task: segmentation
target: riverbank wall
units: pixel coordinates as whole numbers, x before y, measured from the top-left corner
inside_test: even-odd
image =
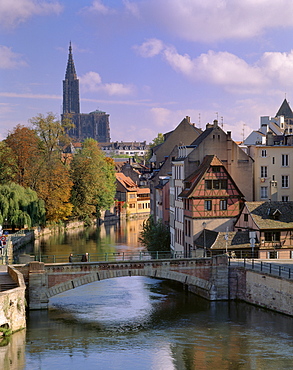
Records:
[[[18,287],[6,291],[0,292],[0,327],[4,329],[8,329],[14,332],[26,328],[26,313],[25,309],[26,305],[25,292],[26,288],[23,275],[18,271],[12,267],[8,265],[7,271],[12,279],[14,280]]]
[[[293,316],[293,281],[291,280],[280,277],[245,269],[242,267],[230,267],[229,272],[229,299],[239,300],[285,314]]]

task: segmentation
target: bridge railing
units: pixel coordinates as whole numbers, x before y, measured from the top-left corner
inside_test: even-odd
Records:
[[[270,262],[259,260],[246,258],[242,259],[229,258],[229,266],[234,266],[236,265],[241,266],[247,269],[254,270],[261,272],[267,273],[271,275],[276,276],[282,277],[288,279],[293,279],[293,268],[291,268],[282,264],[282,261],[274,262],[270,263]]]
[[[145,251],[140,251],[136,252],[117,252],[109,253],[111,252],[101,253],[88,253],[88,262],[101,262],[105,261],[108,262],[131,261],[138,260],[138,261],[166,259],[177,258],[182,258],[184,257],[183,253],[175,253],[159,251],[151,251],[153,252]],[[47,263],[69,263],[69,255],[57,255],[41,255],[31,256],[31,260]],[[82,262],[82,258],[85,254],[73,254],[71,262]]]

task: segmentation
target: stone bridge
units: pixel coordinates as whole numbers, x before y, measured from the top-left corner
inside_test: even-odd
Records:
[[[228,300],[228,258],[224,255],[209,258],[185,259],[170,259],[158,260],[136,261],[69,263],[44,264],[43,262],[31,262],[26,265],[18,265],[14,267],[23,274],[27,285],[27,297],[29,309],[47,309],[50,297],[92,282],[113,278],[128,276],[146,276],[161,279],[165,279],[182,283],[190,291],[209,300]]]

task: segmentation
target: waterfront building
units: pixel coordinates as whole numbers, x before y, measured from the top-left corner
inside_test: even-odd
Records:
[[[258,258],[268,259],[272,258],[285,259],[293,258],[293,202],[265,201],[260,202],[246,202],[244,207],[235,224],[235,230],[242,231],[246,230],[255,232],[256,241],[259,241],[259,254]]]
[[[197,169],[183,181],[183,191],[178,194],[178,198],[175,202],[175,232],[174,250],[184,252],[185,255],[191,255],[192,251],[196,251],[196,246],[193,241],[203,232],[205,233],[209,230],[216,232],[225,232],[232,231],[236,220],[242,208],[244,201],[243,195],[223,164],[216,156],[211,155],[207,155]],[[178,220],[180,216],[182,217],[183,230],[178,224]],[[176,202],[182,202],[184,207],[180,203],[180,208],[176,206]],[[178,215],[179,211],[182,207],[182,215]]]
[[[265,117],[261,117],[261,126],[259,130],[253,132],[245,139],[244,143],[247,147],[248,154],[254,159],[254,201],[268,200],[277,201],[286,201],[293,200],[292,174],[293,154],[293,137],[292,133],[293,123],[293,113],[286,99],[285,98],[275,118]]]
[[[88,113],[80,113],[79,81],[77,76],[72,53],[72,48],[70,42],[68,60],[66,69],[65,78],[63,81],[63,108],[62,121],[69,119],[75,126],[68,131],[69,136],[78,141],[82,141],[88,138],[92,138],[100,142],[110,142],[110,132],[109,115],[105,112],[98,110]]]
[[[133,216],[146,215],[150,213],[150,191],[148,187],[139,188],[137,184],[130,178],[119,172],[115,174],[116,176],[116,188],[115,205],[117,213],[121,217],[129,217]]]
[[[151,211],[156,221],[159,219],[160,210],[159,212],[161,198],[157,199],[158,192],[156,191],[156,187],[160,184],[161,178],[167,176],[171,175],[172,160],[178,155],[178,145],[189,145],[203,132],[198,128],[196,128],[194,124],[190,122],[190,117],[186,116],[174,130],[164,134],[164,142],[156,147],[151,148],[152,154],[150,158],[152,174],[150,180],[149,180],[151,196]],[[170,190],[170,196],[172,196],[171,189]],[[169,208],[168,204],[165,208]]]
[[[171,244],[171,250],[188,253],[194,242],[191,240],[194,236],[193,232],[198,233],[203,229],[198,227],[192,231],[192,235],[185,240],[184,219],[184,205],[183,200],[180,196],[184,187],[185,180],[192,174],[200,168],[206,156],[216,155],[243,195],[246,200],[253,200],[253,160],[231,139],[231,132],[226,133],[219,127],[217,119],[211,124],[207,124],[205,131],[188,146],[178,146],[177,155],[171,160],[172,170],[172,175],[170,181],[170,222]],[[228,230],[233,231],[231,222]]]

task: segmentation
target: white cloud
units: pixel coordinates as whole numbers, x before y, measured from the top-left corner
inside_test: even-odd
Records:
[[[282,86],[292,86],[293,82],[293,49],[289,53],[273,52],[268,52],[264,53],[259,62],[259,64],[264,71],[264,73],[272,80],[270,81],[275,81]]]
[[[57,1],[52,2],[31,0],[0,0],[0,23],[2,27],[8,27],[6,28],[14,27],[21,23],[27,21],[31,17],[36,15],[40,15],[59,14],[63,8],[59,2]]]
[[[161,40],[152,39],[146,41],[140,46],[135,47],[141,56],[146,57],[153,57],[160,54],[169,65],[177,72],[182,74],[192,81],[202,81],[213,84],[222,86],[232,92],[253,93],[259,92],[264,89],[273,86],[285,87],[292,86],[293,82],[293,50],[287,53],[273,52],[266,52],[253,64],[248,63],[234,54],[227,52],[216,52],[211,50],[192,59],[188,54],[180,55],[174,47],[165,45]]]
[[[131,2],[128,0],[124,0],[123,3],[127,12],[128,12],[136,18],[140,18],[140,13],[139,9],[138,4],[134,3],[135,2]]]
[[[79,76],[80,83],[82,87],[84,92],[97,92],[101,91],[106,93],[111,96],[114,95],[128,95],[133,93],[134,89],[135,88],[131,85],[126,85],[119,83],[109,83],[103,84],[100,75],[96,72],[91,71],[80,77]]]
[[[109,7],[105,6],[102,2],[101,0],[94,0],[91,6],[87,7],[86,7],[82,10],[91,13],[99,13],[103,15],[107,15],[115,13],[115,11]]]
[[[12,69],[25,66],[27,65],[25,61],[21,60],[21,55],[13,52],[12,49],[6,46],[2,45],[0,45],[0,69]]]
[[[261,34],[267,29],[289,27],[293,27],[293,18],[288,15],[293,13],[293,2],[290,0],[185,0],[168,0],[168,7],[165,0],[147,0],[140,3],[140,14],[144,14],[145,19],[151,24],[163,28],[174,35],[189,41],[201,41],[208,42],[226,39],[250,38]]]
[[[169,122],[174,120],[174,118],[172,115],[172,111],[168,109],[160,107],[157,108],[152,108],[150,111],[152,115],[153,119],[152,124],[153,124],[159,127],[163,127],[169,124],[171,123]]]
[[[51,99],[56,99],[60,100],[61,98],[61,96],[57,95],[41,94],[25,93],[24,93],[4,92],[0,92],[0,96],[2,97],[13,98],[18,98],[37,99],[46,99],[44,100]]]
[[[147,58],[152,57],[157,55],[163,50],[164,46],[163,42],[161,40],[155,39],[149,39],[146,41],[141,45],[139,46],[134,46],[134,48],[137,52],[137,53],[143,57]]]

